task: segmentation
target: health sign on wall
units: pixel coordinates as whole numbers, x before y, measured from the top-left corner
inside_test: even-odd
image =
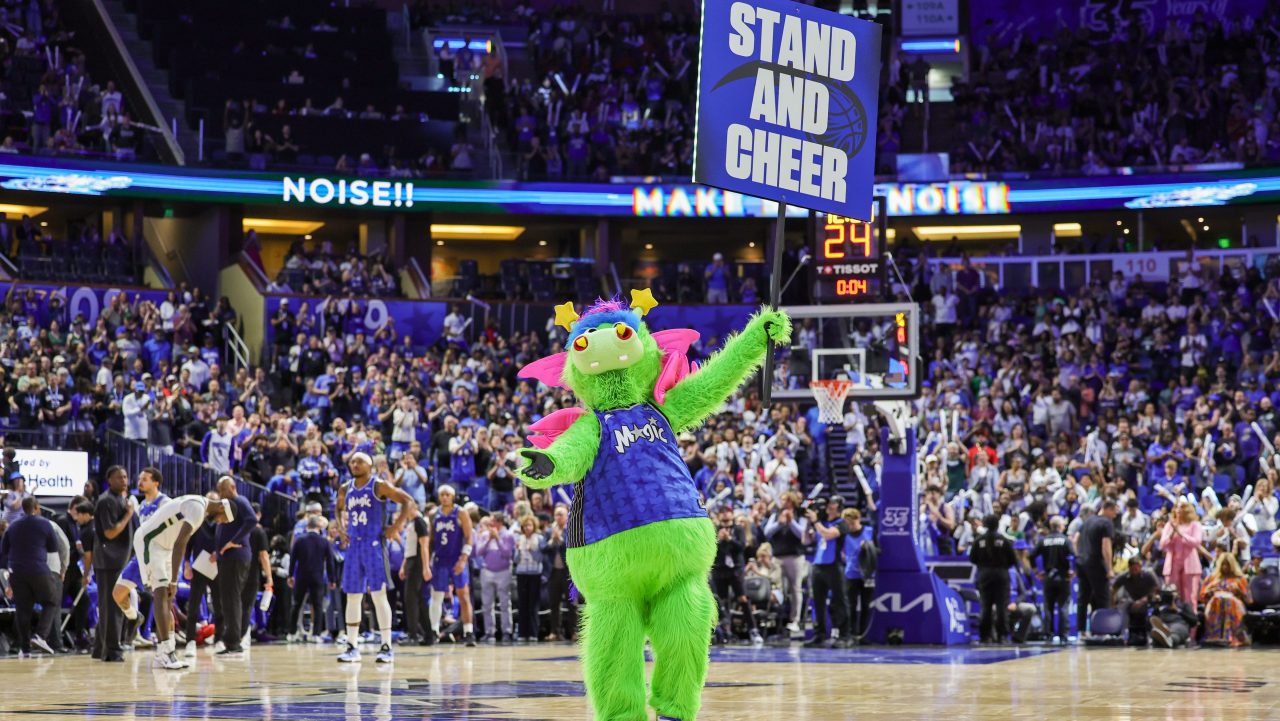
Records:
[[[851,218],[868,221],[871,216],[881,32],[879,25],[783,0],[754,0],[747,2],[704,0],[703,9],[694,171],[694,182]]]

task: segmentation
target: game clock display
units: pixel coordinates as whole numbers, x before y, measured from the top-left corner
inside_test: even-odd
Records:
[[[880,297],[884,278],[884,267],[880,229],[874,224],[832,214],[816,214],[814,222],[814,296],[816,301],[856,301],[862,299],[875,299]]]

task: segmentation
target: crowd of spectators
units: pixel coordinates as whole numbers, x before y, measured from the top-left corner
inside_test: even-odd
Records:
[[[132,117],[120,89],[100,71],[90,75],[87,59],[73,34],[63,22],[57,2],[7,3],[0,11],[0,53],[3,87],[0,91],[0,125],[3,136],[0,153],[23,153],[73,155],[94,154],[129,161],[150,151],[146,133],[159,129],[141,123]]]
[[[266,290],[270,292],[310,295],[331,295],[385,297],[399,295],[399,281],[389,260],[381,254],[361,255],[354,243],[346,253],[337,253],[331,241],[321,241],[308,248],[305,241],[299,238],[292,243],[285,257],[283,266]],[[252,249],[257,247],[256,234],[251,230],[245,244]]]
[[[1255,163],[1280,161],[1280,127],[1275,113],[1280,91],[1276,36],[1262,29],[1276,25],[1274,5],[1263,16],[1224,21],[1199,9],[1191,22],[1172,22],[1151,32],[1140,22],[1118,22],[1110,34],[1065,27],[1053,37],[1035,37],[1014,26],[975,47],[972,73],[952,80],[956,126],[942,135],[953,139],[949,162],[953,172],[1025,170],[1101,173],[1118,166],[1169,166],[1227,161]],[[646,20],[572,7],[541,14],[521,4],[507,11],[440,11],[441,19],[458,14],[475,21],[528,23],[534,73],[486,88],[486,106],[515,160],[515,175],[522,179],[606,179],[612,175],[686,175],[690,172],[698,30],[696,17],[668,9]],[[877,172],[892,173],[910,103],[922,103],[928,93],[928,62],[891,52],[881,85]],[[447,62],[471,73],[469,50]]]
[[[1053,37],[1034,37],[1012,28],[992,41],[978,45],[969,82],[956,81],[952,88],[958,121],[950,159],[952,172],[997,171],[1013,169],[1101,173],[1118,166],[1171,166],[1228,161],[1258,163],[1280,161],[1280,119],[1275,115],[1280,98],[1280,40],[1270,30],[1279,21],[1274,3],[1261,16],[1222,20],[1200,8],[1189,23],[1172,22],[1149,31],[1142,22],[1118,22],[1109,36],[1065,26]]]
[[[904,261],[911,292],[927,308],[924,393],[914,404],[921,440],[921,518],[931,553],[970,553],[982,538],[1005,538],[1017,554],[1011,581],[1015,641],[1031,634],[1030,615],[1044,614],[1045,638],[1081,635],[1093,611],[1117,604],[1124,608],[1132,643],[1247,643],[1241,619],[1249,596],[1244,574],[1265,573],[1277,514],[1275,447],[1280,446],[1280,353],[1274,349],[1277,264],[1217,274],[1191,264],[1164,284],[1122,276],[1071,291],[1019,297],[984,286],[967,260],[958,271],[929,275]],[[328,533],[335,565],[345,551],[329,523],[352,456],[368,453],[375,477],[405,490],[431,518],[446,484],[475,523],[473,577],[500,581],[451,590],[441,618],[428,615],[420,585],[412,580],[416,535],[391,543],[396,602],[405,638],[465,640],[471,629],[493,641],[573,638],[573,611],[562,554],[566,491],[528,492],[513,475],[530,422],[573,401],[568,392],[517,379],[520,366],[559,349],[565,338],[559,327],[509,335],[468,327],[457,308],[446,318],[439,344],[420,348],[390,325],[370,337],[345,319],[361,315],[357,302],[337,303],[321,312],[285,306],[273,320],[276,341],[263,366],[227,374],[218,365],[218,327],[234,314],[192,293],[157,306],[117,297],[92,329],[65,315],[62,302],[17,293],[4,315],[13,330],[0,350],[12,423],[57,446],[67,435],[116,427],[157,457],[175,454],[267,489],[261,510],[271,568],[257,582],[275,591],[275,609],[258,622],[261,637],[300,636],[289,555],[300,532]],[[816,423],[815,410],[781,402],[763,409],[754,387],[746,387],[701,429],[676,439],[719,530],[720,548],[713,580],[722,602],[721,641],[785,640],[806,631],[813,602],[813,646],[856,644],[865,632],[872,608],[864,579],[874,572],[874,533],[880,475],[879,416],[854,403],[838,430]],[[807,502],[805,493],[842,475],[828,465],[827,446],[842,441],[868,481]],[[341,596],[335,593],[313,610],[312,636],[335,640],[341,632]],[[1076,627],[1058,621],[1055,575],[1061,571],[1079,582]],[[1075,567],[1060,568],[1044,545],[1057,537],[1077,548]],[[1007,639],[1001,612],[981,624],[984,640]],[[25,491],[15,478],[8,499],[16,515]],[[713,341],[690,350],[694,361],[713,351]],[[513,602],[521,625],[504,622]]]
[[[1091,611],[1117,603],[1130,612],[1130,641],[1145,645],[1149,623],[1156,642],[1169,635],[1160,622],[1146,620],[1166,583],[1193,612],[1199,605],[1210,625],[1200,640],[1238,645],[1248,641],[1240,621],[1249,598],[1240,576],[1260,572],[1265,557],[1275,556],[1277,448],[1280,444],[1280,355],[1273,340],[1280,327],[1271,311],[1280,299],[1279,266],[1274,258],[1263,267],[1230,268],[1221,273],[1189,262],[1165,284],[1119,274],[1074,290],[1018,298],[981,285],[977,270],[966,260],[959,270],[917,275],[916,298],[928,297],[929,351],[924,394],[915,403],[923,436],[924,472],[921,514],[935,552],[967,552],[984,531],[984,516],[996,519],[996,530],[1015,539],[1020,559],[1012,588],[1023,589],[1015,604],[1048,592],[1034,573],[1054,572],[1028,563],[1028,556],[1059,522],[1076,549],[1080,578],[1095,568],[1099,576],[1089,587],[1081,578],[1077,626],[1083,630]],[[1099,526],[1088,532],[1090,516],[1106,515],[1111,565],[1081,546],[1100,547]],[[1129,585],[1132,573],[1145,574],[1139,594]],[[856,438],[858,414],[845,420]]]

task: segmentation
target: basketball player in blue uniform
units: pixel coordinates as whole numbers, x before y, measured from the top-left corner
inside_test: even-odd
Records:
[[[139,474],[137,480],[137,486],[143,497],[138,510],[138,516],[140,523],[145,523],[151,515],[171,498],[160,491],[160,480],[153,468],[144,468]]]
[[[139,560],[135,554],[122,572],[121,579],[133,579],[134,583],[128,586],[123,599],[117,598],[117,602],[126,618],[125,638],[132,643],[136,643],[137,630],[145,621],[151,609],[152,599],[149,588],[141,582],[141,570],[139,566]],[[139,503],[133,495],[128,498],[131,503],[137,503],[136,514],[135,536],[139,527],[152,517],[170,498],[160,491],[161,476],[159,470],[148,466],[139,472],[136,482],[138,490],[142,495],[142,499]]]
[[[398,538],[417,507],[413,498],[403,491],[371,477],[372,459],[364,452],[357,452],[349,459],[348,466],[354,478],[343,486],[337,497],[335,518],[340,536],[346,543],[342,587],[347,596],[346,611],[347,649],[337,657],[341,663],[359,663],[359,631],[364,593],[369,593],[374,606],[382,642],[375,661],[379,663],[390,663],[393,659],[391,644],[392,611],[387,595],[390,578],[386,541]],[[385,501],[392,501],[400,507],[391,527],[385,527]]]
[[[443,611],[443,601],[451,583],[454,588],[454,595],[459,601],[466,645],[473,648],[476,644],[473,627],[473,613],[469,588],[469,572],[468,563],[472,550],[472,522],[469,514],[454,504],[456,493],[450,485],[441,485],[437,492],[440,505],[432,523],[431,563],[430,567],[432,588],[429,616],[432,626],[427,636],[429,642],[438,631]]]

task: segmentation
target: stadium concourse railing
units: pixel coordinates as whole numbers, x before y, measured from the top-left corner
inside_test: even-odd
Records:
[[[221,475],[208,467],[177,454],[165,453],[162,449],[128,439],[116,431],[107,431],[105,454],[101,471],[105,471],[109,465],[121,465],[126,469],[132,479],[141,469],[149,466],[157,468],[163,477],[162,491],[171,497],[194,494],[204,494],[214,489],[217,481]],[[237,492],[252,502],[261,504],[264,509],[269,508],[281,509],[292,515],[298,510],[299,498],[272,491],[261,485],[232,474],[237,486]]]
[[[970,257],[971,264],[979,273],[982,285],[1006,291],[1027,291],[1043,289],[1072,289],[1089,285],[1096,277],[1106,283],[1118,271],[1130,279],[1141,275],[1147,281],[1164,282],[1180,277],[1187,262],[1197,262],[1204,269],[1220,274],[1226,268],[1262,268],[1270,257],[1280,255],[1280,247],[1222,250],[1156,251],[1133,253],[1028,256],[992,256]],[[949,273],[954,282],[954,274],[961,267],[962,259],[954,256],[928,259],[930,271]]]

